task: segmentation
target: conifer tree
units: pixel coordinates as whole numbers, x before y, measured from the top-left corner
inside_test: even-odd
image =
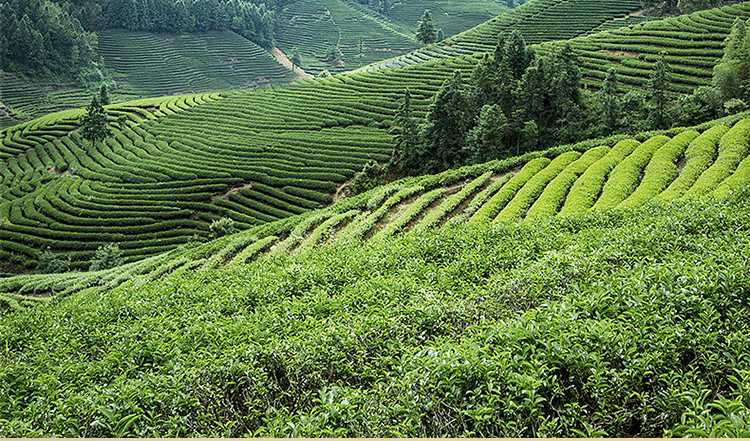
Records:
[[[92,100],[84,115],[80,119],[81,126],[80,131],[83,138],[90,141],[95,148],[97,142],[102,141],[112,134],[111,130],[107,123],[107,116],[104,109],[95,95]]]
[[[103,106],[110,104],[110,99],[108,93],[107,87],[104,83],[100,86],[99,97],[99,103]]]
[[[419,142],[417,125],[412,115],[411,104],[411,95],[408,87],[405,92],[404,100],[396,114],[391,130],[393,136],[394,148],[390,163],[403,173],[409,173],[418,168],[417,158],[418,154],[417,150]]]
[[[435,43],[437,36],[435,27],[430,14],[429,10],[425,10],[418,27],[416,35],[417,40],[426,45],[430,44]]]
[[[465,155],[464,146],[466,134],[473,124],[474,118],[471,107],[469,106],[460,71],[455,71],[453,77],[446,80],[436,95],[426,117],[424,127],[421,133],[425,156],[422,161],[422,171],[426,173],[433,173],[462,164]]]
[[[667,91],[667,78],[668,66],[663,52],[660,58],[655,65],[648,84],[648,123],[651,129],[663,129],[669,127],[670,123],[668,114],[669,98]]]
[[[621,107],[618,95],[618,81],[616,72],[613,67],[608,72],[601,90],[598,92],[601,105],[601,123],[604,134],[609,134],[615,131],[619,126],[619,121],[621,118]]]

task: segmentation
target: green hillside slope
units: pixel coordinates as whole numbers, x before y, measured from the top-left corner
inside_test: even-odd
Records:
[[[103,57],[108,73],[114,81],[110,94],[113,102],[122,102],[138,98],[208,91],[252,88],[271,84],[288,83],[294,79],[294,75],[265,50],[246,39],[232,32],[207,32],[179,35],[117,30],[99,31],[99,53]],[[63,83],[28,81],[0,70],[0,100],[5,106],[8,114],[5,120],[0,119],[0,129],[9,126],[62,109],[84,107],[90,99],[90,91],[77,86]]]
[[[335,73],[356,68],[371,63],[410,52],[418,47],[410,32],[402,27],[393,25],[387,20],[377,16],[370,10],[342,0],[299,0],[292,3],[283,10],[280,16],[280,28],[277,45],[290,57],[294,49],[298,50],[302,59],[302,67],[311,74],[317,74],[325,69]],[[344,58],[326,63],[326,54],[334,47],[338,47]]]
[[[641,1],[631,0],[616,2],[605,0],[532,0],[473,28],[435,44],[401,57],[387,60],[362,68],[366,70],[385,69],[420,63],[438,58],[492,51],[497,43],[499,36],[517,29],[528,43],[539,43],[552,40],[564,40],[588,33],[599,26],[616,18],[623,18],[628,14],[641,8]],[[623,19],[622,24],[627,24]]]
[[[746,436],[749,335],[748,319],[750,206],[746,195],[733,202],[691,201],[498,225],[448,228],[377,241],[317,247],[308,253],[257,260],[246,266],[180,272],[155,282],[71,297],[33,310],[1,314],[0,436],[351,436],[651,437],[688,435]]]
[[[432,18],[437,28],[441,29],[446,37],[449,37],[478,25],[502,13],[509,11],[504,2],[499,2],[495,0],[402,0],[391,5],[384,15],[390,20],[407,28],[416,33],[417,25],[425,10],[431,11]]]
[[[152,104],[134,105],[140,110],[106,142],[94,151],[75,131],[77,125],[70,118],[57,126],[52,116],[41,126],[36,122],[0,132],[2,163],[0,170],[0,221],[4,223],[0,245],[4,258],[32,269],[44,248],[72,256],[75,267],[86,268],[97,247],[109,242],[120,243],[129,262],[160,253],[199,238],[207,237],[210,222],[226,216],[244,228],[289,217],[330,202],[338,187],[343,184],[370,159],[385,161],[390,153],[390,136],[386,131],[406,87],[411,91],[417,118],[426,111],[430,98],[456,69],[468,77],[479,58],[457,57],[391,70],[367,72],[304,81],[283,89],[231,94],[222,99],[197,105],[188,111],[153,114],[146,110]],[[713,14],[744,16],[749,10],[742,4],[717,10]],[[159,201],[158,208],[137,208],[153,205],[151,201]],[[675,80],[671,87],[678,89],[683,86]],[[126,227],[111,235],[116,225]],[[662,21],[643,26],[658,26]]]
[[[112,70],[114,79],[119,82],[125,82],[145,96],[153,96],[255,87],[261,85],[284,83],[291,81],[293,76],[290,71],[277,62],[266,50],[233,32],[213,32],[186,34],[181,35],[114,30],[99,32],[99,52],[104,57],[105,65]]]
[[[591,35],[584,30],[587,17],[577,18],[588,13],[588,6],[579,6],[578,12],[562,18],[551,15],[543,20],[556,21],[556,25],[541,25],[539,16],[546,17],[544,12],[525,21],[503,23],[502,19],[506,14],[454,37],[441,46],[432,46],[405,56],[362,68],[365,70],[374,70],[421,63],[462,53],[491,52],[497,43],[497,36],[511,28],[520,30],[528,42],[537,43],[558,38],[553,35],[541,38],[534,30],[543,28],[556,35],[564,35],[570,30],[574,35],[588,35],[572,39],[571,44],[583,63],[584,83],[596,87],[600,85],[610,68],[614,68],[622,82],[628,87],[643,87],[660,53],[664,53],[671,68],[670,77],[671,81],[670,88],[675,92],[690,92],[696,87],[710,84],[713,66],[717,64],[723,53],[724,41],[728,36],[735,19],[739,17],[746,21],[750,16],[750,6],[745,2],[721,8],[702,11],[687,15],[642,23],[610,30]],[[546,43],[536,47],[541,53],[547,53],[553,43]],[[594,8],[591,13],[595,18],[598,10]],[[566,31],[557,31],[562,26]]]
[[[570,215],[595,209],[639,207],[653,200],[663,201],[710,196],[724,197],[744,189],[750,182],[750,118],[740,119],[734,117],[699,127],[700,132],[689,129],[675,129],[667,134],[636,139],[619,136],[599,141],[593,140],[509,159],[449,171],[439,175],[409,178],[335,204],[327,208],[250,228],[245,231],[200,245],[194,244],[111,270],[77,273],[15,276],[0,280],[0,292],[7,301],[21,306],[39,301],[27,295],[54,293],[63,297],[78,291],[103,292],[129,279],[137,284],[156,279],[172,272],[194,269],[206,270],[225,265],[240,266],[264,254],[279,255],[305,253],[327,243],[341,244],[371,240],[382,241],[403,232],[427,232],[444,225],[474,225],[529,218],[534,219],[558,215]],[[250,189],[256,195],[268,188],[255,183]],[[264,201],[271,201],[281,193],[271,191]],[[11,231],[20,231],[18,226],[8,225]],[[124,241],[125,249],[134,245]]]

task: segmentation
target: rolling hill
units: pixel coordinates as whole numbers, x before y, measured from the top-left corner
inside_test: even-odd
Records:
[[[750,6],[745,2],[666,19],[645,21],[624,27],[610,28],[617,21],[625,23],[642,21],[636,17],[611,21],[604,18],[614,14],[611,4],[603,0],[601,9],[588,5],[575,5],[577,0],[530,2],[515,9],[514,14],[505,14],[449,39],[443,44],[421,49],[405,56],[384,61],[361,69],[368,71],[411,65],[463,54],[492,51],[497,43],[497,36],[510,29],[519,30],[528,42],[539,43],[535,48],[541,53],[547,53],[555,43],[549,41],[551,35],[570,35],[570,44],[581,60],[583,67],[584,83],[595,88],[600,85],[610,68],[614,68],[626,89],[643,87],[657,59],[664,53],[670,66],[670,87],[674,92],[689,93],[697,87],[710,84],[713,69],[723,54],[724,43],[736,18],[747,19],[750,15]],[[569,8],[586,12],[577,20],[563,20],[558,15]],[[637,8],[638,2],[630,3],[617,3],[621,13]],[[589,33],[593,29],[603,30],[595,34]]]
[[[412,91],[416,115],[423,115],[433,94],[456,69],[468,76],[481,55],[441,59],[397,69],[365,72],[302,81],[283,89],[142,101],[110,107],[110,117],[127,116],[125,124],[115,124],[115,136],[93,149],[76,133],[78,110],[50,116],[0,132],[2,163],[0,170],[0,218],[2,222],[0,249],[15,270],[35,267],[39,254],[46,248],[71,257],[75,268],[85,268],[99,246],[118,242],[129,262],[160,254],[198,238],[208,238],[210,222],[228,216],[242,229],[286,218],[330,203],[339,186],[347,182],[368,160],[386,161],[390,153],[390,136],[386,131],[406,87]],[[612,43],[622,36],[624,45],[633,39],[630,34],[663,26],[667,35],[680,35],[668,30],[675,20],[696,20],[708,12],[677,19],[670,19],[574,40],[576,47],[585,42]],[[732,16],[746,17],[748,6],[740,4],[709,12],[729,22]],[[681,74],[671,73],[673,91],[693,87]],[[687,54],[684,63],[694,63],[695,56]]]
[[[591,140],[570,146],[563,146],[514,158],[452,170],[439,175],[408,178],[332,205],[322,210],[313,210],[278,221],[248,228],[243,232],[199,245],[194,244],[110,270],[64,274],[22,275],[0,280],[0,290],[5,301],[19,307],[41,301],[33,295],[56,293],[62,297],[80,291],[101,293],[129,280],[138,285],[160,278],[171,272],[191,270],[205,271],[221,266],[239,267],[263,254],[283,255],[309,252],[326,243],[359,243],[366,240],[382,241],[402,232],[428,232],[444,225],[484,224],[523,219],[536,219],[558,215],[567,216],[594,210],[617,208],[637,208],[651,201],[669,201],[683,198],[722,197],[740,191],[750,183],[750,118],[740,119],[740,115],[689,129],[674,129],[663,134],[645,135],[638,139],[617,135],[605,140]],[[264,200],[280,208],[282,193],[260,184],[251,184],[241,196],[269,194]]]
[[[697,435],[746,436],[748,336],[747,305],[750,206],[745,192],[730,199],[687,199],[632,208],[600,209],[527,221],[474,222],[385,238],[389,226],[464,178],[478,176],[452,196],[451,206],[464,193],[486,194],[494,175],[477,169],[425,191],[414,187],[431,179],[409,182],[389,196],[380,191],[362,198],[362,207],[372,200],[373,215],[397,200],[418,198],[368,243],[340,241],[328,246],[308,246],[322,226],[343,233],[373,216],[357,216],[344,211],[323,221],[311,215],[294,230],[314,230],[301,238],[299,253],[283,254],[284,240],[266,258],[214,268],[232,255],[223,251],[252,243],[233,259],[249,259],[276,240],[272,237],[256,242],[239,235],[187,253],[175,262],[147,260],[156,270],[140,278],[123,270],[101,274],[93,289],[28,310],[0,314],[2,361],[0,365],[0,433],[4,436],[417,436],[582,436],[647,437]],[[719,158],[730,156],[727,135],[741,132],[746,145],[748,119],[732,126],[651,138],[642,143],[624,139],[613,146],[531,160],[494,194],[509,199],[503,189],[515,179],[514,196],[502,210],[496,203],[491,212],[521,211],[549,180],[537,201],[554,208],[553,196],[577,175],[591,183],[612,165],[612,176],[603,186],[602,199],[617,200],[652,151],[642,184],[626,198],[653,193],[668,183],[657,173],[685,147],[690,156],[673,186],[687,189],[686,170],[694,177],[718,139]],[[720,160],[709,166],[691,188],[727,174],[737,183],[748,178],[746,158],[742,180]]]
[[[346,198],[346,185],[368,161],[388,162],[394,145],[389,129],[408,89],[415,118],[423,117],[456,70],[467,78],[505,30],[518,28],[544,53],[551,50],[550,35],[569,32],[587,87],[598,88],[603,72],[614,66],[626,88],[640,88],[662,51],[671,65],[667,88],[676,95],[708,83],[733,21],[750,17],[746,3],[663,20],[652,20],[633,13],[634,3],[597,0],[536,0],[438,45],[365,69],[276,87],[273,78],[291,78],[267,53],[226,32],[178,36],[118,31],[103,32],[102,47],[119,76],[118,103],[105,106],[113,136],[94,144],[81,138],[80,108],[57,111],[0,131],[0,437],[750,437],[750,189],[750,110],[690,127],[609,136],[566,145],[539,145],[522,155],[394,181]],[[325,69],[318,52],[337,38],[347,58],[357,54],[360,35],[374,54],[408,34],[406,24],[392,23],[353,0],[304,0],[287,6],[286,26],[295,28],[285,46],[299,40],[311,69]],[[28,117],[38,105],[50,112],[59,102],[78,107],[77,96],[47,85],[26,89],[21,79],[1,74],[18,104],[25,93],[37,100],[11,111]],[[97,270],[99,256],[117,243],[123,261]],[[255,90],[191,93],[243,82]],[[188,86],[191,94],[131,99],[143,93],[176,93]],[[397,8],[427,4],[421,0],[404,0]],[[319,38],[301,39],[311,29]],[[371,53],[356,62],[375,61]]]
[[[488,51],[496,44],[498,36],[513,26],[520,29],[527,41],[536,43],[588,34],[599,28],[606,29],[638,22],[640,17],[624,17],[639,7],[639,1],[616,3],[606,0],[597,0],[597,4],[581,7],[580,0],[533,0],[482,23],[482,19],[505,9],[488,0],[424,2],[420,0],[392,4],[392,14],[385,16],[352,0],[298,0],[285,7],[279,17],[278,47],[289,57],[296,48],[300,52],[304,69],[314,75],[326,70],[334,73],[362,69],[368,70],[395,67],[442,58]],[[285,83],[294,79],[295,75],[286,70],[263,49],[232,32],[214,32],[177,35],[117,30],[99,31],[99,48],[109,75],[116,83],[111,97],[116,102],[161,95],[227,90]],[[59,81],[31,82],[4,72],[0,72],[0,129],[59,110],[85,106],[90,91]],[[416,22],[411,20],[428,6],[434,9],[436,22],[448,35],[478,25],[472,29],[449,38],[442,44],[419,49],[413,38]],[[334,45],[341,50],[342,60],[326,61],[326,55]],[[148,56],[133,50],[140,47],[149,49]],[[441,25],[441,17],[447,19],[448,27]]]

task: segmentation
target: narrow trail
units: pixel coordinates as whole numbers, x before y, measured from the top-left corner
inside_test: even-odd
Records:
[[[313,74],[306,73],[302,68],[293,66],[287,55],[278,48],[272,48],[271,53],[275,58],[278,62],[288,69],[293,71],[295,75],[295,79],[307,79],[314,78]]]

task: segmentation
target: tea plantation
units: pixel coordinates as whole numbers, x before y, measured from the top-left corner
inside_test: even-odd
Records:
[[[431,46],[408,55],[366,67],[361,70],[387,69],[463,54],[492,51],[497,43],[497,35],[508,29],[519,30],[528,42],[542,43],[538,48],[539,53],[548,53],[554,43],[543,43],[551,38],[547,35],[585,35],[569,41],[581,61],[584,84],[598,88],[609,70],[614,68],[625,88],[643,88],[656,61],[663,52],[671,70],[669,74],[671,91],[687,94],[697,87],[711,84],[712,69],[723,55],[724,45],[734,22],[738,17],[744,20],[750,19],[750,5],[745,2],[717,9],[711,9],[681,16],[632,24],[642,20],[635,17],[621,21],[624,26],[605,18],[617,13],[611,8],[622,8],[618,11],[624,15],[628,10],[637,8],[638,2],[613,4],[604,0],[602,10],[587,2],[587,6],[575,5],[578,11],[586,10],[594,26],[584,17],[580,19],[580,27],[555,15],[556,8],[574,7],[573,0],[554,2],[550,0],[548,9],[533,12],[533,18],[521,19],[522,10],[541,7],[545,2],[530,2],[515,9],[513,14],[505,14],[449,39],[441,46]],[[593,28],[603,32],[588,35]],[[551,34],[539,33],[543,29]]]
[[[153,282],[79,294],[28,310],[1,316],[0,431],[4,436],[518,436],[747,436],[749,327],[747,303],[750,290],[747,192],[725,201],[691,199],[636,208],[605,209],[532,221],[461,225],[361,243],[343,242],[290,255],[278,254],[245,264],[180,271]],[[671,145],[683,145],[687,134]],[[265,245],[260,242],[245,258]]]
[[[712,196],[722,198],[744,189],[750,182],[750,118],[733,117],[691,129],[678,129],[639,140],[622,136],[559,147],[514,158],[452,170],[441,174],[401,180],[356,197],[346,199],[322,210],[312,211],[250,228],[245,231],[200,245],[193,244],[109,270],[77,273],[26,275],[5,278],[0,283],[0,298],[16,309],[47,300],[34,296],[54,294],[64,297],[82,290],[89,293],[106,291],[128,280],[137,286],[162,277],[169,273],[195,270],[204,271],[223,266],[239,267],[264,255],[304,254],[324,244],[358,243],[369,240],[382,241],[404,232],[429,232],[444,225],[485,225],[520,219],[538,219],[557,215],[566,216],[600,209],[639,207],[653,201],[668,201]],[[244,202],[255,199],[272,207],[282,207],[278,199],[285,193],[259,183],[240,190],[237,201]]]
[[[261,48],[236,34],[217,31],[179,35],[117,29],[100,32],[99,48],[119,85],[104,108],[46,83],[31,89],[21,77],[1,72],[0,143],[0,437],[750,437],[750,114],[739,83],[701,89],[719,100],[713,114],[652,126],[651,113],[701,110],[692,91],[712,83],[714,65],[730,79],[732,66],[745,66],[750,40],[740,23],[750,18],[750,5],[741,3],[660,20],[643,15],[641,0],[532,0],[446,41],[417,50],[409,23],[429,2],[418,0],[366,5],[354,0],[300,0],[279,4],[279,46],[286,54],[298,49],[308,72],[333,71],[336,75],[299,79]],[[592,120],[549,118],[584,135],[541,138],[522,146],[539,128],[524,107],[506,109],[528,96],[551,108],[562,103]],[[404,148],[453,160],[433,175],[404,171]],[[577,98],[564,101],[532,84],[535,72],[568,75]],[[642,99],[636,124],[597,125],[625,105],[628,95]],[[532,64],[520,38],[489,59],[500,35],[516,29],[545,57]],[[355,187],[374,163],[387,166],[370,189],[357,194]],[[460,144],[454,160],[428,137],[438,133]],[[110,134],[92,143],[90,121],[97,110]],[[434,1],[436,20],[458,14],[455,2]],[[484,13],[482,0],[469,0],[464,25]],[[520,84],[513,92],[484,86],[499,77]],[[458,139],[434,124],[447,121],[471,135]],[[660,87],[656,60],[663,55],[671,67]],[[340,64],[324,59],[333,44],[342,49]],[[610,68],[619,74],[596,94]],[[563,36],[574,51],[552,49]]]

